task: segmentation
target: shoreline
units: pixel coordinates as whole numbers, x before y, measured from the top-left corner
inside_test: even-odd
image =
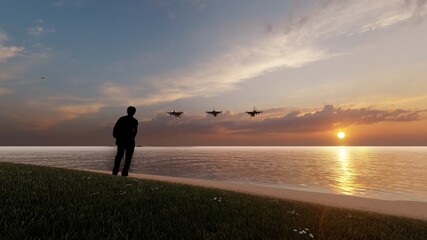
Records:
[[[292,200],[311,203],[324,205],[332,207],[353,209],[358,210],[374,212],[388,215],[399,216],[423,220],[427,220],[427,202],[423,202],[396,200],[397,201],[365,198],[354,196],[326,193],[310,192],[288,189],[282,189],[264,186],[260,186],[229,182],[187,178],[164,176],[135,173],[129,173],[129,177],[133,178],[153,180],[197,186],[201,187],[221,189],[254,195],[270,197],[288,200]],[[74,169],[78,170],[111,175],[111,172],[107,171],[84,169]]]

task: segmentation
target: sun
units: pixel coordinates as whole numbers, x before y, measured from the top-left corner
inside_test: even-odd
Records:
[[[340,130],[337,134],[337,137],[340,139],[344,139],[346,136],[345,132],[341,131]]]

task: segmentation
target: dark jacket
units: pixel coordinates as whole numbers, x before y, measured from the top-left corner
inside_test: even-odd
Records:
[[[113,130],[113,137],[116,138],[116,143],[117,145],[122,144],[135,144],[135,138],[137,134],[138,121],[133,117],[131,116],[124,116],[119,118],[119,119],[116,123]]]

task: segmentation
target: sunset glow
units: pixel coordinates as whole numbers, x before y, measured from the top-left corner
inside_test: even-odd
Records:
[[[341,131],[337,133],[337,137],[340,139],[344,139],[346,136],[345,132]]]
[[[330,1],[267,1],[241,0],[231,1],[129,1],[125,2],[105,1],[19,1],[5,0],[0,9],[0,134],[0,145],[112,145],[111,128],[129,105],[135,106],[140,128],[136,139],[138,145],[156,146],[207,145],[339,145],[345,140],[346,145],[427,145],[427,98],[425,94],[427,87],[427,48],[423,47],[427,39],[427,1],[398,0],[373,2],[368,0]],[[212,111],[212,105],[224,112],[216,117],[206,116],[206,111]],[[179,119],[165,114],[175,109],[185,112]],[[244,113],[253,110],[254,106],[263,113],[252,117]],[[343,132],[334,136],[338,128],[351,131],[351,139]]]

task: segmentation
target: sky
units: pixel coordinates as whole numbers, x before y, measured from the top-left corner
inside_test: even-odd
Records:
[[[137,108],[136,117],[139,121],[137,146],[254,145],[292,146],[297,145],[427,145],[427,0],[393,0],[381,1],[359,0],[226,0],[135,0],[123,1],[101,0],[3,0],[0,4],[0,146],[41,145],[113,145],[112,128],[119,117],[126,114],[126,108],[131,105]],[[253,118],[244,112],[255,108],[264,112]],[[179,119],[165,113],[173,110],[185,112]],[[216,118],[204,112],[214,109],[224,111]],[[346,139],[337,139],[336,134],[339,130],[346,133]]]

